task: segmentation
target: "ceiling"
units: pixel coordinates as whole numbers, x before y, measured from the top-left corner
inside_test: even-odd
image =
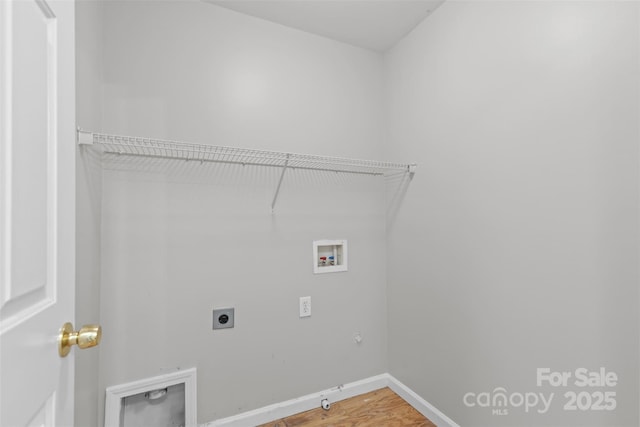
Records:
[[[203,0],[210,3],[245,14],[364,48],[382,52],[392,47],[446,0]]]

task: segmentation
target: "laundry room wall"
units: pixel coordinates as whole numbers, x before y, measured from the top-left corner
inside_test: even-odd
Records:
[[[388,228],[389,372],[463,426],[638,426],[638,417],[638,303],[638,201],[640,33],[639,6],[636,2],[446,2],[385,56],[386,101],[389,124],[386,156],[393,160],[408,158],[419,163],[419,171],[400,200]],[[618,380],[603,386],[580,386],[579,368],[614,373]],[[570,373],[566,385],[551,386],[545,379],[538,385],[538,369]],[[606,393],[614,393],[616,401],[600,409],[591,405]],[[526,408],[517,395],[536,394],[539,403]],[[538,395],[553,399],[546,411]],[[569,399],[581,392],[580,408]],[[516,397],[502,406],[501,396]]]
[[[78,147],[76,153],[76,309],[74,326],[80,327],[84,324],[100,324],[100,270],[102,179],[101,160],[97,152]],[[76,2],[76,122],[78,126],[95,131],[102,131],[102,55],[102,1],[81,0]],[[98,418],[99,401],[103,399],[97,387],[99,375],[99,349],[94,348],[75,352],[75,426],[87,426],[100,425]]]
[[[100,351],[100,388],[185,368],[198,368],[198,420],[204,422],[386,372],[385,198],[383,178],[288,169],[273,214],[270,208],[281,170],[261,167],[213,164],[107,155],[103,161],[100,317],[105,332]],[[379,54],[247,16],[206,3],[189,1],[104,1],[103,130],[110,133],[240,147],[348,157],[381,159],[383,137],[382,60]],[[349,272],[313,275],[312,243],[313,239],[348,239]],[[212,331],[212,308],[235,307],[235,329]],[[298,307],[300,296],[312,296],[312,317],[300,320]],[[353,338],[357,332],[364,338],[358,345]]]

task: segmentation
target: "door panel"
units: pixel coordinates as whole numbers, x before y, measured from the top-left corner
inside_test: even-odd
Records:
[[[63,359],[57,354],[57,333],[63,322],[74,320],[74,277],[75,179],[74,2],[69,1],[21,0],[6,1],[0,2],[0,313],[0,426],[63,425],[73,424],[73,356]]]
[[[54,425],[55,405],[55,401],[54,399],[55,395],[51,395],[45,402],[43,406],[38,410],[26,426],[31,427],[40,427],[45,426]]]
[[[3,273],[0,300],[2,328],[9,328],[50,305],[54,301],[55,265],[54,207],[56,188],[54,154],[56,138],[54,126],[48,126],[55,121],[57,107],[54,97],[56,85],[54,64],[56,45],[55,35],[56,20],[46,6],[31,1],[14,4],[3,2],[2,7],[10,19],[9,34],[3,47],[9,52],[10,62],[4,66],[3,87],[7,88],[6,102],[9,108],[3,110],[2,124],[6,124],[2,157],[6,161],[3,186],[5,207],[3,211],[2,268]]]

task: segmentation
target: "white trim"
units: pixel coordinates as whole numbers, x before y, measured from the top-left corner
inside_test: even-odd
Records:
[[[386,387],[388,387],[409,403],[413,407],[432,421],[439,427],[460,427],[456,423],[388,373],[384,373],[373,377],[343,385],[279,403],[274,404],[250,411],[206,423],[202,427],[250,427],[270,422],[309,410],[319,408],[322,400],[326,398],[332,403]]]
[[[439,427],[458,427],[460,426],[404,384],[391,375],[388,375],[389,381],[388,387],[397,394],[418,411]]]
[[[197,382],[196,368],[185,369],[174,372],[119,385],[111,386],[106,389],[105,406],[105,427],[119,427],[121,407],[123,398],[129,396],[145,392],[178,384],[185,383],[185,425],[188,427],[197,427]]]
[[[263,407],[261,408],[207,423],[204,427],[248,427],[262,424],[312,409],[319,408],[322,400],[326,398],[332,403],[382,388],[387,386],[388,382],[387,374],[383,374],[373,377],[314,393],[301,397]]]

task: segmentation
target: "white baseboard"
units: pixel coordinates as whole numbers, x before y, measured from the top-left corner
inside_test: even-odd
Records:
[[[458,427],[460,426],[404,384],[391,375],[388,375],[389,379],[388,387],[402,398],[419,412],[439,427]]]
[[[385,373],[362,380],[339,386],[301,397],[278,403],[229,417],[220,419],[204,424],[203,427],[252,427],[320,407],[321,400],[326,398],[332,403],[386,387],[388,387],[401,397],[422,414],[428,418],[439,427],[459,427],[457,424],[406,386],[389,374]]]

